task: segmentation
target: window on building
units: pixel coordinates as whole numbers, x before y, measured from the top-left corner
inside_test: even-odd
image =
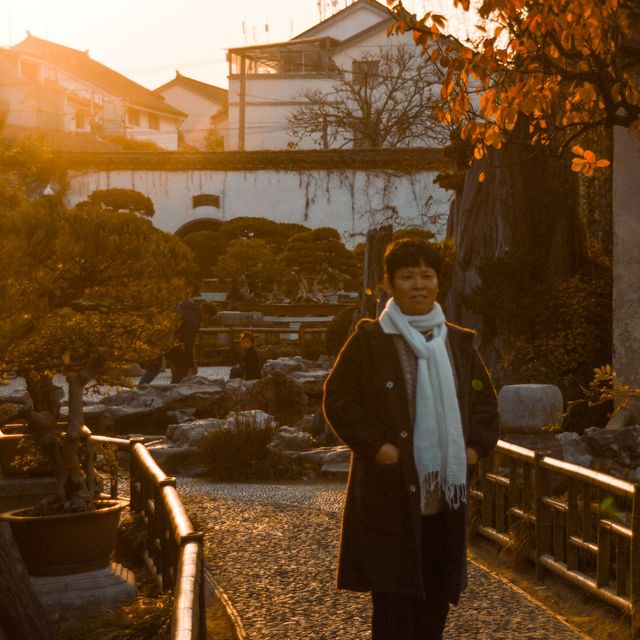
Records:
[[[155,114],[149,113],[148,116],[148,125],[150,129],[156,129],[156,130],[160,129],[160,124],[159,117]]]
[[[199,194],[192,197],[192,205],[194,209],[200,207],[205,206],[209,206],[214,207],[220,209],[220,196],[212,194]]]
[[[89,127],[89,113],[84,110],[77,110],[75,116],[76,130],[87,130]]]
[[[131,126],[140,126],[140,111],[134,108],[130,108],[127,110],[127,114],[128,124]]]
[[[364,86],[370,82],[370,78],[376,77],[379,73],[379,60],[359,60],[361,61],[354,60],[352,63],[352,80],[354,86]]]

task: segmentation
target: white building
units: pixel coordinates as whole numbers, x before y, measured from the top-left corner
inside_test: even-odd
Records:
[[[30,126],[75,133],[94,133],[105,136],[120,136],[153,142],[168,150],[176,150],[178,146],[178,127],[187,115],[167,104],[160,96],[91,58],[88,53],[57,44],[28,34],[27,38],[13,47],[0,51],[1,56],[17,73],[16,81],[23,83],[26,99],[20,103],[10,101],[9,122]]]
[[[420,56],[410,34],[387,36],[387,28],[393,21],[385,6],[374,0],[357,0],[347,7],[287,42],[243,47],[229,49],[229,113],[228,128],[225,138],[225,149],[232,150],[287,149],[294,143],[300,148],[311,148],[315,144],[310,140],[299,142],[292,137],[288,121],[290,113],[305,103],[302,94],[309,90],[330,91],[344,73],[362,73],[363,58],[369,58],[382,48],[403,46],[410,47]]]
[[[153,91],[160,96],[170,105],[187,114],[179,129],[179,138],[180,146],[194,147],[201,150],[206,150],[207,135],[213,125],[222,136],[227,127],[226,119],[228,90],[187,77],[176,71],[176,77]]]

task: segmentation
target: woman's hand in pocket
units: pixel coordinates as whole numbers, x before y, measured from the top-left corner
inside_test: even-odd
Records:
[[[399,449],[394,445],[390,443],[385,443],[378,451],[375,457],[375,461],[381,464],[396,464],[399,460]]]

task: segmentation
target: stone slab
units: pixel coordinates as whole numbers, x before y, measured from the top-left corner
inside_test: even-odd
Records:
[[[561,390],[556,385],[531,384],[523,384],[519,385],[508,385],[501,388],[498,395],[498,408],[500,416],[501,434],[512,432],[521,433],[533,433],[540,432],[543,427],[559,422],[563,411],[563,400]]]
[[[136,595],[135,575],[118,563],[112,563],[110,567],[88,572],[60,576],[42,577],[31,577],[34,588],[46,611],[51,620],[57,622],[67,622],[134,602]]]

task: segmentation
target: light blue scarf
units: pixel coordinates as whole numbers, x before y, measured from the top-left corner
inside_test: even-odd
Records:
[[[440,488],[448,505],[454,509],[467,500],[466,477],[466,452],[454,376],[446,344],[447,328],[443,312],[438,302],[428,314],[419,316],[408,316],[403,313],[391,297],[379,319],[381,327],[386,334],[402,335],[418,359],[416,386],[414,433],[414,457],[420,483],[423,502],[428,492],[436,488]],[[428,342],[422,334],[429,329],[434,337]]]

